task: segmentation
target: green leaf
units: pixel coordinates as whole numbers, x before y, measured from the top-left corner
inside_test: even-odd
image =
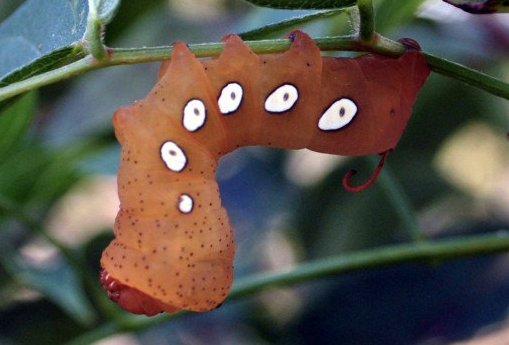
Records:
[[[82,54],[76,54],[78,53],[74,47],[68,46],[54,51],[38,59],[32,63],[18,69],[12,72],[3,78],[0,82],[0,87],[8,85],[16,81],[22,80],[35,75],[40,74],[51,69],[56,65],[68,59],[77,57]]]
[[[7,153],[22,140],[26,131],[30,124],[37,102],[37,94],[35,92],[30,93],[3,114],[0,118],[0,161],[5,159]]]
[[[509,2],[506,0],[442,0],[445,2],[461,9],[467,12],[474,14],[481,14],[504,13],[509,13]]]
[[[36,207],[50,207],[51,201],[63,194],[80,177],[75,168],[79,153],[79,149],[74,146],[70,146],[63,150],[51,152],[38,143],[34,143],[30,145],[25,145],[9,151],[9,156],[0,162],[0,194],[7,196],[16,202],[24,204],[27,208]]]
[[[245,0],[251,3],[258,6],[265,7],[281,9],[336,9],[340,8],[349,7],[355,5],[357,1],[355,0]]]
[[[83,55],[71,46],[67,47],[64,47],[53,52],[19,69],[4,77],[0,82],[0,88],[21,80],[26,79],[32,76],[40,74],[50,70],[57,65],[62,63],[68,60]],[[20,97],[14,97],[0,101],[0,112],[2,111],[19,98]]]
[[[252,30],[239,34],[240,37],[244,40],[254,40],[264,38],[272,34],[279,32],[286,31],[290,28],[309,22],[316,19],[322,18],[326,18],[334,16],[344,12],[343,8],[338,10],[321,11],[296,17],[281,21],[277,23],[271,24]]]
[[[0,24],[0,87],[2,87],[27,78],[50,70],[56,66],[78,58],[84,55],[83,47],[77,43],[83,36],[86,28],[87,8],[85,0],[28,0],[23,4],[8,18]],[[0,102],[0,111],[13,102],[17,97]]]
[[[28,0],[15,11],[10,17],[0,24],[0,79],[15,71],[34,63],[41,58],[54,52],[73,45],[82,38],[85,31],[88,10],[84,0],[77,1],[69,0]],[[51,61],[54,66],[54,61],[57,56]],[[50,61],[45,60],[47,65]]]
[[[377,32],[384,34],[387,32],[392,32],[395,28],[403,26],[411,21],[415,17],[415,13],[424,1],[425,0],[407,0],[403,1],[399,0],[380,0],[374,2],[376,10],[376,14],[375,19]]]
[[[106,24],[110,22],[115,15],[121,0],[89,0],[90,13],[94,12],[95,18],[100,20],[102,24]]]

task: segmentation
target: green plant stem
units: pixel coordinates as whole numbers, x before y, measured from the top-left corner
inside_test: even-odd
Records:
[[[164,60],[170,58],[172,53],[172,47],[155,47],[151,48],[143,48],[125,49],[117,48],[108,50],[108,58],[98,61],[91,55],[65,66],[4,87],[0,89],[0,101],[10,98],[34,89],[72,77],[91,70],[115,65],[130,64]],[[479,88],[498,96],[509,100],[509,84],[502,81],[466,67],[434,56],[430,54],[424,54],[434,71],[462,81],[468,84]],[[397,42],[375,34],[375,38],[369,44],[360,41],[351,36],[341,36],[316,38],[315,41],[321,50],[368,51],[388,55],[399,55],[405,51],[405,47]],[[286,39],[276,39],[274,40],[250,41],[245,42],[258,54],[286,51],[290,46],[290,41]],[[224,46],[221,42],[190,45],[191,51],[198,57],[204,57],[217,55],[221,53]]]
[[[428,53],[423,53],[428,63],[432,68],[433,71],[460,81],[488,92],[492,94],[509,100],[509,83],[502,81],[478,71],[459,64],[433,55]]]
[[[29,78],[9,85],[4,87],[0,88],[0,102],[7,99],[44,86],[61,81],[94,69],[95,68],[99,68],[98,64],[91,54],[82,59],[61,67]]]
[[[442,261],[462,258],[463,257],[509,251],[509,233],[501,230],[499,233],[421,242],[406,243],[374,248],[307,263],[287,272],[257,274],[240,280],[235,283],[228,299],[237,299],[273,287],[287,286],[329,276],[334,276],[351,272],[364,270],[377,267],[406,262],[436,263]]]
[[[374,38],[375,28],[375,23],[374,10],[372,0],[357,0],[357,6],[359,10],[360,20],[360,25],[359,36],[361,41],[369,43]]]
[[[87,21],[87,26],[85,34],[85,41],[87,45],[92,56],[93,56],[98,60],[103,60],[106,56],[106,49],[103,43],[102,38],[103,23],[101,21],[98,16],[96,5],[94,0],[88,0],[89,7],[89,11]]]
[[[359,251],[303,264],[288,271],[256,274],[236,280],[226,302],[246,297],[267,289],[284,286],[288,286],[321,278],[390,265],[407,262],[431,263],[436,264],[442,261],[458,259],[466,257],[483,255],[509,251],[509,232],[504,230],[496,233],[463,237],[398,244]],[[127,315],[123,320],[119,320],[115,323],[107,323],[71,341],[68,345],[84,345],[118,332],[137,332],[187,314],[190,312],[181,312],[173,315],[162,315],[151,318]]]

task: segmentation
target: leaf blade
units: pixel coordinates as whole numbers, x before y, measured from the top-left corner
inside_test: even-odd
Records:
[[[8,18],[0,24],[0,73],[0,79],[19,69],[32,63],[47,55],[64,47],[72,46],[83,37],[85,30],[88,10],[84,1],[61,0],[29,0],[23,4]]]
[[[442,0],[451,5],[461,9],[466,12],[473,14],[482,14],[505,13],[509,13],[509,6],[507,1],[497,0]]]
[[[245,0],[257,6],[264,7],[274,8],[279,9],[336,9],[348,7],[355,5],[358,2],[355,0]]]

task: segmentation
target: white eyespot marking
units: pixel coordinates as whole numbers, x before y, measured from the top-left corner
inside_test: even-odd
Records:
[[[188,101],[184,108],[183,113],[183,117],[182,121],[183,125],[188,131],[193,132],[197,130],[203,126],[205,122],[206,118],[206,111],[205,104],[201,100],[197,99],[193,99]]]
[[[185,214],[189,213],[193,210],[194,202],[193,198],[190,195],[186,194],[181,194],[178,199],[178,207],[179,211]]]
[[[349,124],[355,116],[358,109],[356,104],[351,100],[347,98],[342,98],[334,102],[323,114],[320,118],[318,122],[318,126],[320,130],[326,131],[330,131],[337,130]]]
[[[181,172],[187,164],[187,158],[183,150],[175,143],[171,141],[167,141],[163,143],[160,149],[160,153],[161,157],[167,168],[175,172]]]
[[[243,89],[241,85],[235,82],[231,82],[226,85],[222,88],[221,93],[218,99],[218,103],[221,113],[225,115],[235,112],[239,108],[243,98]]]
[[[274,90],[267,98],[264,105],[267,112],[278,113],[286,112],[292,108],[298,99],[298,91],[296,87],[290,84],[283,84]]]

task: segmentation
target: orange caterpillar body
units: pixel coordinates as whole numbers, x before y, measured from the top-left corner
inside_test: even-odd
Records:
[[[301,31],[294,31],[288,35],[293,42],[290,50],[280,54],[255,55],[238,36],[231,35],[224,37],[225,48],[220,57],[199,61],[182,42],[175,43],[172,59],[163,63],[157,84],[143,100],[117,110],[113,119],[116,135],[122,146],[121,162],[118,173],[120,208],[115,224],[115,238],[103,253],[101,280],[111,299],[133,313],[152,315],[162,312],[173,313],[180,310],[207,311],[220,305],[231,287],[233,275],[234,240],[226,211],[221,204],[215,172],[219,157],[242,146],[259,145],[293,149],[308,148],[315,151],[341,155],[364,155],[385,152],[395,147],[408,121],[417,94],[429,74],[429,68],[420,51],[409,51],[396,59],[370,53],[354,59],[322,57],[318,48],[310,37]]]

